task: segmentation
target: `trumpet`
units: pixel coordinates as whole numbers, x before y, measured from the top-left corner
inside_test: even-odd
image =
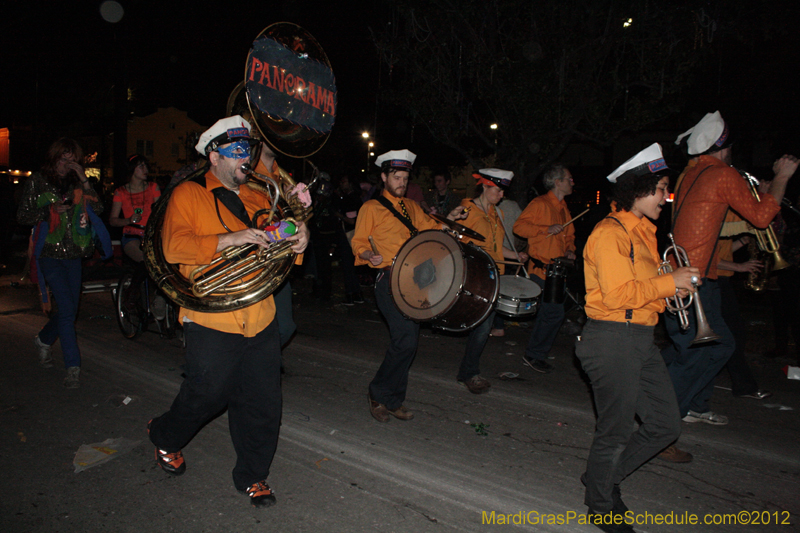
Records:
[[[747,288],[757,292],[763,290],[769,277],[771,272],[781,270],[789,267],[790,265],[781,255],[779,251],[780,246],[771,223],[764,230],[754,228],[754,232],[760,253],[752,254],[764,260],[764,267],[762,271],[749,274],[746,286]],[[740,174],[744,177],[754,198],[760,202],[760,197],[757,188],[759,184],[759,180],[747,172],[739,170]]]
[[[690,325],[688,313],[688,308],[693,305],[697,319],[697,333],[691,344],[698,344],[717,340],[722,338],[714,332],[709,325],[701,303],[699,292],[690,293],[688,299],[678,298],[676,290],[676,296],[665,298],[667,310],[677,315],[681,330],[685,331],[689,329]],[[673,270],[668,258],[670,254],[674,255],[676,264],[678,268],[691,266],[685,249],[676,244],[672,232],[668,234],[671,244],[663,251],[662,262],[658,270],[660,275],[671,273]],[[696,291],[699,280],[696,276],[692,276],[692,285]]]

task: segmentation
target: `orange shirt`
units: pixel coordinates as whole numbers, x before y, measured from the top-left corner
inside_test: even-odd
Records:
[[[219,241],[218,235],[227,232],[218,219],[214,197],[210,190],[223,186],[211,170],[205,174],[206,188],[192,181],[184,181],[175,188],[166,211],[163,227],[163,251],[167,262],[180,264],[181,274],[187,277],[195,267],[207,264],[220,255],[215,251]],[[271,322],[276,314],[272,296],[241,310],[222,313],[207,313],[181,308],[180,319],[186,318],[203,326],[220,331],[252,337],[264,330]],[[266,196],[243,185],[239,190],[239,195],[250,217],[259,209],[270,207]],[[245,224],[232,214],[220,203],[219,213],[226,225],[233,231],[246,229]]]
[[[673,209],[677,216],[674,220],[674,235],[676,243],[684,248],[687,252],[690,264],[700,269],[702,276],[712,279],[717,279],[718,249],[716,244],[726,212],[729,206],[750,223],[759,228],[765,228],[781,209],[771,194],[761,195],[761,202],[756,201],[743,177],[734,169],[715,157],[703,155],[691,161],[679,179]]]
[[[376,200],[369,200],[359,209],[354,234],[351,244],[356,266],[366,264],[374,268],[383,268],[391,266],[393,259],[403,245],[410,237],[410,230],[387,209]],[[421,207],[414,201],[403,197],[404,204],[414,226],[419,231],[430,229],[440,229],[443,225],[425,214]],[[360,253],[372,249],[368,238],[371,234],[376,246],[378,254],[382,256],[382,263],[375,267],[368,261],[361,258]],[[396,198],[384,190],[381,194],[390,201],[396,210],[402,214],[402,210],[399,205],[400,198]]]
[[[472,199],[463,199],[460,205],[465,208],[471,207],[470,211],[466,219],[457,221],[464,226],[473,230],[485,237],[483,242],[464,237],[464,240],[482,248],[496,262],[504,260],[503,252],[504,232],[502,223],[500,222],[496,206],[492,205],[488,205],[490,213],[487,215],[476,205]],[[504,274],[505,265],[501,264],[496,264],[500,275]]]
[[[626,210],[609,214],[617,220],[606,218],[597,224],[587,241],[583,254],[586,290],[585,312],[591,319],[619,322],[630,322],[641,325],[652,326],[658,323],[658,314],[666,308],[664,298],[674,296],[676,287],[671,275],[658,276],[660,261],[655,233],[657,227],[645,217],[639,218]],[[632,318],[626,319],[626,310],[632,310]],[[629,256],[633,245],[633,263]]]
[[[574,225],[570,225],[560,233],[547,238],[547,229],[554,224],[564,224],[572,218],[564,200],[559,200],[551,190],[548,193],[533,199],[523,211],[513,226],[513,233],[528,240],[528,255],[542,262],[546,265],[551,263],[552,259],[564,256],[567,251],[575,251]],[[545,269],[535,267],[532,262],[528,268],[528,272],[545,280],[546,274]]]

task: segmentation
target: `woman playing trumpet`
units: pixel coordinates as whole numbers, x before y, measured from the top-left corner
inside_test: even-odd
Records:
[[[699,269],[685,266],[665,275],[658,275],[660,260],[653,221],[660,216],[668,194],[668,178],[662,173],[667,170],[658,144],[654,144],[623,164],[607,178],[614,184],[614,211],[594,228],[584,249],[586,296],[585,310],[589,319],[576,346],[576,354],[591,381],[598,419],[583,481],[586,486],[585,502],[589,508],[590,521],[605,531],[632,531],[631,525],[598,523],[608,514],[623,514],[628,511],[620,496],[619,485],[626,477],[678,438],[680,431],[680,418],[676,397],[667,369],[653,338],[659,314],[664,311],[666,297],[686,297],[695,290],[691,279],[699,276]],[[636,417],[641,421],[637,430],[633,421]]]

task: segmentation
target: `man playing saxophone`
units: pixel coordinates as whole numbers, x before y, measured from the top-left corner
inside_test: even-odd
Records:
[[[275,320],[275,305],[271,296],[262,301],[235,311],[212,313],[181,308],[180,315],[186,338],[186,377],[169,411],[151,421],[148,426],[150,440],[156,447],[155,458],[164,471],[173,475],[183,474],[186,468],[181,450],[205,424],[227,408],[231,435],[237,459],[233,474],[234,485],[242,494],[247,494],[253,507],[266,507],[275,503],[275,496],[266,481],[277,444],[281,414],[280,349],[278,326]],[[181,273],[187,275],[198,265],[208,264],[226,248],[246,244],[267,245],[268,234],[247,222],[257,210],[270,207],[269,197],[243,185],[248,179],[241,167],[250,160],[250,124],[238,115],[220,120],[201,136],[195,149],[210,162],[205,175],[187,179],[175,188],[165,214],[162,237],[164,258],[171,263],[180,264]],[[308,244],[308,233],[306,225],[298,221],[296,234],[290,237],[292,251],[302,253]]]
[[[691,160],[678,181],[673,208],[673,231],[676,243],[686,250],[691,265],[699,268],[703,279],[699,291],[710,328],[722,337],[718,342],[690,346],[696,332],[696,321],[694,315],[690,314],[690,328],[683,333],[674,317],[666,316],[666,325],[672,344],[662,351],[674,385],[682,419],[687,422],[703,422],[715,425],[728,424],[727,417],[711,411],[708,403],[713,390],[714,377],[727,362],[735,348],[734,339],[722,316],[717,270],[719,255],[718,241],[726,212],[730,207],[757,228],[765,228],[777,213],[788,182],[798,166],[797,158],[786,155],[776,161],[773,167],[775,177],[769,189],[769,194],[763,196],[760,202],[752,195],[744,179],[731,165],[731,139],[727,125],[718,112],[708,114],[696,125],[677,138],[676,145],[686,138],[686,149]]]

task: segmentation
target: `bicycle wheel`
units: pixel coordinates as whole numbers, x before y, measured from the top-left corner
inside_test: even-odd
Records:
[[[133,273],[126,273],[121,278],[118,284],[117,291],[117,300],[116,305],[117,313],[117,321],[123,336],[129,339],[133,339],[142,332],[144,322],[145,310],[143,304],[143,296],[141,290],[141,286],[136,277]]]

